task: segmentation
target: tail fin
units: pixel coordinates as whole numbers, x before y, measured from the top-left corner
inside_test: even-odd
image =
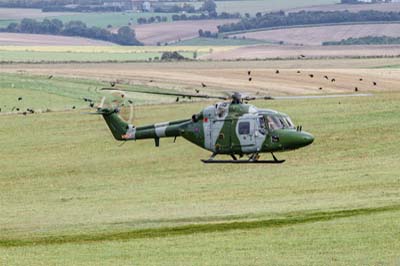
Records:
[[[126,139],[122,137],[125,135],[129,128],[129,124],[122,120],[118,113],[118,110],[116,109],[111,110],[107,109],[100,109],[96,112],[102,115],[107,124],[111,131],[111,132],[116,140],[123,141],[121,140],[126,140]]]

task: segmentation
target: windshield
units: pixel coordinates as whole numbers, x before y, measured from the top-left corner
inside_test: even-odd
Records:
[[[272,115],[274,116],[267,116],[268,128],[272,130],[288,128],[295,128],[294,124],[288,116]]]

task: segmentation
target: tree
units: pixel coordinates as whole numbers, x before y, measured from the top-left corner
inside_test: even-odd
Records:
[[[140,42],[137,41],[134,30],[127,26],[122,26],[124,27],[119,28],[116,38],[116,42],[122,45],[140,45]]]
[[[214,1],[215,0],[205,0],[201,9],[205,11],[208,11],[209,13],[214,12],[216,12],[216,7],[217,7]]]

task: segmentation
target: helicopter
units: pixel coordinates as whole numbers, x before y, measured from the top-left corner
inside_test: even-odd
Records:
[[[91,114],[102,115],[112,134],[115,139],[122,142],[146,139],[154,139],[156,147],[160,147],[160,138],[173,138],[182,137],[188,141],[212,153],[209,159],[201,160],[205,164],[213,163],[218,164],[254,163],[263,164],[280,164],[286,161],[277,159],[274,153],[295,150],[305,147],[313,143],[315,137],[310,133],[303,131],[301,126],[295,126],[288,114],[269,109],[260,109],[248,102],[254,100],[264,100],[343,97],[352,96],[371,96],[367,94],[352,94],[316,96],[284,96],[280,97],[260,96],[247,96],[237,92],[229,96],[215,96],[203,94],[187,94],[168,92],[159,92],[143,91],[131,89],[103,88],[102,91],[115,91],[119,92],[114,97],[113,104],[105,106],[106,96],[103,97],[100,104],[95,106],[96,112]],[[204,108],[198,114],[193,114],[191,118],[136,127],[131,123],[124,121],[120,115],[121,107],[125,105],[126,99],[124,92],[131,92],[163,95],[187,98],[217,99],[222,101]],[[272,154],[272,160],[260,160],[261,155],[267,153]],[[217,155],[229,155],[232,160],[216,160]],[[86,99],[92,108],[94,105],[92,99]],[[133,102],[128,100],[131,107]]]

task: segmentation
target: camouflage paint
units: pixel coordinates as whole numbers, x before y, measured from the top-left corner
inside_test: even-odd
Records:
[[[300,148],[308,145],[312,143],[314,139],[311,134],[297,130],[294,128],[285,128],[273,130],[267,127],[264,131],[259,118],[264,118],[266,122],[268,116],[284,117],[287,115],[271,110],[267,110],[257,109],[254,105],[223,103],[218,103],[207,107],[200,113],[195,115],[190,119],[160,123],[139,127],[135,127],[123,121],[119,115],[117,109],[99,109],[97,113],[103,116],[113,135],[116,140],[122,141],[146,139],[155,139],[157,144],[159,138],[172,137],[182,137],[196,145],[217,154],[254,154],[266,152],[286,151]],[[244,134],[240,134],[239,127],[241,122],[248,122],[250,125],[250,130],[245,130]]]

